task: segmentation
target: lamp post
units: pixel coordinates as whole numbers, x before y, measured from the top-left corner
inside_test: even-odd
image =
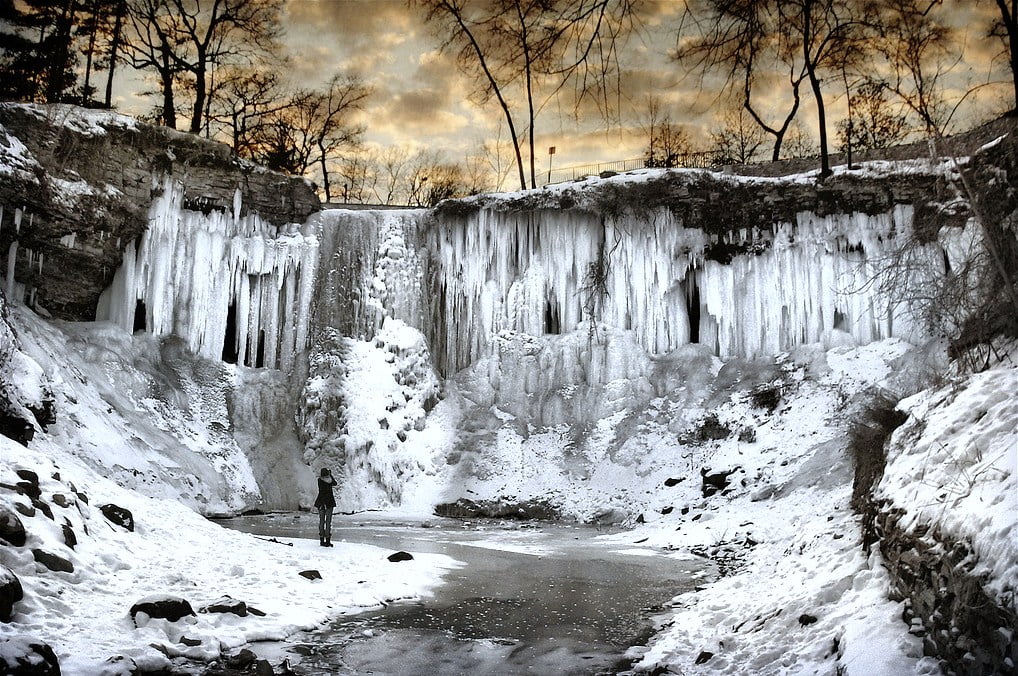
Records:
[[[556,152],[556,146],[551,146],[548,151],[549,155],[548,174],[548,178],[547,183],[551,183],[552,160],[554,155]]]

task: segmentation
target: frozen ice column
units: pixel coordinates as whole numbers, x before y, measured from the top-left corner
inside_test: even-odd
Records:
[[[318,262],[318,239],[294,225],[279,229],[252,213],[240,218],[239,193],[230,212],[214,210],[207,214],[182,208],[183,186],[166,176],[156,184],[163,190],[150,207],[148,231],[125,247],[123,262],[108,289],[100,296],[96,319],[113,321],[129,331],[139,326],[156,335],[175,335],[185,340],[192,352],[211,359],[235,358],[238,364],[291,370],[295,355],[307,345],[310,308]]]

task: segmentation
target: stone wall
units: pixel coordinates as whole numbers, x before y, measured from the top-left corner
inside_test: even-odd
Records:
[[[973,573],[978,561],[967,544],[953,539],[935,530],[909,531],[898,526],[902,511],[889,505],[880,505],[875,516],[876,535],[880,538],[880,550],[900,598],[906,600],[905,622],[911,625],[910,632],[923,638],[925,654],[939,658],[948,672],[964,676],[1018,673],[1018,619],[1014,607],[1003,606],[985,593],[982,579]]]
[[[122,116],[61,105],[0,104],[0,135],[10,151],[12,137],[24,144],[35,163],[24,171],[0,174],[0,205],[5,209],[0,223],[0,250],[6,261],[12,242],[17,241],[15,280],[25,286],[24,298],[65,320],[93,320],[99,294],[108,285],[123,256],[123,248],[145,230],[155,184],[153,178],[169,173],[185,186],[185,207],[204,210],[233,208],[235,191],[241,190],[243,213],[255,212],[273,224],[302,223],[321,207],[312,185],[303,179],[281,175],[235,157],[228,146],[167,128],[140,123]],[[18,229],[14,222],[16,208],[23,211]]]

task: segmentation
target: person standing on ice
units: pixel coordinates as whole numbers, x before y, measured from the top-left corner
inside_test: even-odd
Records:
[[[314,506],[319,510],[319,528],[320,546],[327,547],[332,547],[331,538],[331,530],[333,514],[336,504],[333,492],[335,481],[328,468],[322,468],[318,480],[318,494]]]

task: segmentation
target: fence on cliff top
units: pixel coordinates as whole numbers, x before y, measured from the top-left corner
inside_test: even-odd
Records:
[[[549,179],[548,184],[559,183],[608,172],[618,173],[646,168],[685,168],[706,169],[719,167],[732,163],[717,151],[683,153],[664,159],[651,158],[645,157],[588,164],[551,170],[546,174]]]

